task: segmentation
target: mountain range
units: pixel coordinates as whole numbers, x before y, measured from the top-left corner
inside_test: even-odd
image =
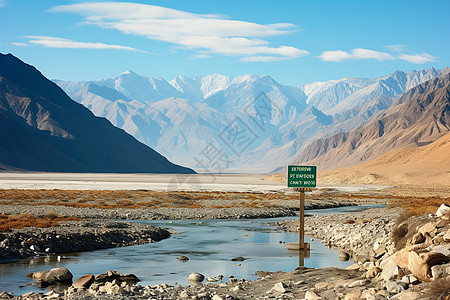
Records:
[[[125,72],[114,78],[79,82],[55,81],[71,98],[87,107],[97,116],[104,117],[136,138],[166,156],[172,161],[190,166],[201,172],[268,172],[294,161],[305,148],[315,140],[325,138],[363,126],[373,116],[391,107],[402,94],[419,84],[439,76],[441,71],[431,68],[427,70],[404,72],[400,71],[378,78],[347,78],[325,82],[315,82],[294,87],[282,85],[269,76],[248,75],[232,77],[215,74],[190,78],[179,76],[168,82],[161,78],[147,78],[130,71]]]
[[[0,54],[0,168],[6,170],[54,171],[63,172],[123,172],[174,173],[195,173],[192,169],[179,166],[172,163],[151,148],[141,143],[121,129],[115,127],[105,118],[97,117],[85,107],[74,101],[60,88],[54,83],[46,78],[34,67],[23,62],[10,54]]]
[[[364,162],[372,160],[385,154],[394,149],[420,147],[432,143],[448,133],[450,129],[450,69],[446,68],[440,72],[439,76],[417,85],[411,88],[405,93],[390,107],[376,114],[367,121],[365,125],[359,128],[314,141],[305,148],[297,159],[296,163],[307,163],[317,165],[323,170],[354,166]]]

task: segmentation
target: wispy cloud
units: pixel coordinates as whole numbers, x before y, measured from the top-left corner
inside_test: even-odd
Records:
[[[149,52],[126,46],[100,43],[86,42],[81,42],[63,38],[44,36],[27,36],[26,38],[31,39],[26,43],[12,43],[13,45],[18,46],[25,46],[36,45],[51,48],[56,48],[79,49],[93,49],[97,50],[102,49],[123,50],[141,52],[145,53],[149,53]]]
[[[5,7],[7,4],[6,0],[0,0],[0,8],[3,7]]]
[[[414,55],[403,54],[398,57],[401,59],[407,61],[411,63],[417,64],[421,64],[429,62],[435,62],[438,58],[427,53],[424,53],[420,54],[412,54]]]
[[[221,15],[197,14],[153,5],[119,2],[97,2],[93,3],[83,3],[55,6],[51,8],[49,12],[65,12],[79,14],[85,18],[83,23],[97,26],[107,29],[116,29],[123,33],[142,36],[148,39],[166,42],[197,51],[202,54],[218,54],[230,56],[240,56],[249,58],[255,56],[279,57],[281,59],[291,59],[307,55],[308,51],[288,46],[273,47],[266,39],[272,37],[289,34],[298,29],[295,25],[287,23],[265,24],[260,24],[249,22],[229,19]]]
[[[10,44],[16,46],[21,47],[26,47],[30,45],[26,43],[17,42],[14,42]]]
[[[404,60],[416,64],[422,64],[428,62],[433,62],[437,60],[437,58],[427,53],[419,54],[399,54],[395,56],[385,52],[381,52],[362,48],[358,48],[350,51],[350,53],[341,50],[331,51],[325,51],[318,57],[324,61],[337,62],[341,62],[347,60],[357,60],[372,59],[380,61],[391,60]]]
[[[393,52],[399,52],[403,51],[406,47],[406,45],[387,45],[383,47]]]
[[[387,53],[366,49],[360,48],[354,49],[349,53],[341,50],[333,51],[324,51],[319,57],[324,61],[341,62],[345,60],[353,60],[370,59],[374,59],[379,61],[390,60],[394,59],[394,57]]]

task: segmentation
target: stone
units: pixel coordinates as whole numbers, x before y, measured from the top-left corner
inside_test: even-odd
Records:
[[[436,265],[432,267],[431,268],[431,276],[433,280],[440,278],[444,278],[450,276],[450,263],[446,263],[448,264]]]
[[[430,233],[434,231],[436,227],[434,222],[429,222],[422,226],[418,229],[418,232],[424,235],[426,234],[424,233]]]
[[[317,300],[322,298],[318,295],[318,294],[311,290],[308,290],[305,294],[305,300]]]
[[[375,278],[380,272],[381,274],[382,269],[379,267],[373,267],[371,268],[370,268],[366,274],[366,278]]]
[[[408,268],[419,280],[424,281],[430,281],[431,275],[431,266],[447,263],[450,259],[448,257],[440,253],[436,252],[427,252],[419,254],[412,250],[409,254],[409,261]]]
[[[361,292],[358,290],[356,290],[351,292],[346,295],[345,294],[344,300],[357,300],[361,299]]]
[[[412,300],[419,299],[421,295],[419,293],[411,291],[404,291],[392,297],[391,299],[402,300]]]
[[[321,290],[327,288],[328,284],[327,282],[322,282],[315,284],[315,289],[317,290]]]
[[[367,279],[361,279],[363,280],[358,280],[353,282],[348,285],[348,287],[357,287],[366,285],[370,283],[371,281]]]
[[[443,240],[448,243],[450,243],[450,229],[448,230],[447,231],[443,237]]]
[[[386,281],[387,281],[395,277],[399,274],[399,268],[392,258],[388,258],[387,260],[383,261],[381,265],[380,266],[382,270],[380,277]]]
[[[243,290],[243,288],[239,285],[236,286],[231,289],[232,292],[238,292]]]
[[[181,255],[178,257],[177,258],[178,260],[183,261],[189,261],[189,258],[187,256]]]
[[[83,287],[85,288],[89,288],[93,282],[94,282],[95,278],[93,274],[87,274],[89,275],[84,275],[79,278],[74,282],[73,281],[72,287],[77,288]]]
[[[391,294],[397,294],[402,292],[403,290],[404,292],[404,288],[396,282],[392,280],[387,280],[385,286],[386,286],[386,290]]]
[[[0,294],[0,299],[10,299],[14,297],[14,296],[10,294],[5,291],[1,293]]]
[[[202,282],[204,280],[205,276],[202,274],[195,272],[193,273],[191,273],[188,278],[189,281],[198,282]]]
[[[339,260],[342,261],[348,261],[350,257],[348,253],[341,251],[340,251],[338,255]]]
[[[402,268],[406,268],[408,267],[409,259],[409,251],[406,250],[408,249],[401,249],[401,250],[394,254],[392,257],[393,262]]]
[[[447,204],[442,204],[438,209],[436,212],[436,216],[443,219],[449,219],[450,217],[450,206],[446,205]]]
[[[215,294],[212,298],[212,300],[223,300],[227,299],[223,297],[216,294],[216,296]]]
[[[359,265],[357,264],[353,264],[347,267],[345,268],[348,270],[359,270]]]
[[[46,271],[31,273],[32,277],[34,281],[43,283],[45,285],[49,285],[59,283],[67,283],[72,282],[73,275],[72,274],[68,269],[64,268],[55,268],[48,271]]]
[[[232,258],[231,261],[243,261],[246,259],[243,257],[234,257],[236,258]]]
[[[419,232],[417,233],[411,238],[410,243],[411,244],[420,244],[424,242],[425,242],[425,238],[422,233]]]
[[[445,256],[450,257],[450,244],[445,244],[443,245],[433,245],[427,248],[430,252],[437,252],[442,254]]]

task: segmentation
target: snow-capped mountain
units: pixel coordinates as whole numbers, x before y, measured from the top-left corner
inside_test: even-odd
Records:
[[[384,77],[364,79],[358,78],[347,78],[325,82],[315,82],[296,87],[282,85],[269,76],[247,75],[232,77],[217,74],[188,78],[181,75],[168,82],[161,78],[147,78],[130,71],[125,72],[114,78],[87,82],[57,82],[74,100],[89,108],[95,115],[104,117],[175,162],[187,165],[201,172],[266,172],[293,161],[300,150],[313,140],[358,127],[374,114],[391,106],[394,100],[415,85],[437,76],[439,71],[432,68],[428,70],[405,72],[399,71]]]

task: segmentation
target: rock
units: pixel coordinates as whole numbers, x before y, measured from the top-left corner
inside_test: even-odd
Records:
[[[385,286],[386,286],[386,290],[391,294],[397,294],[403,291],[404,289],[403,287],[396,282],[392,280],[387,280]]]
[[[327,282],[322,282],[315,284],[315,289],[317,290],[321,290],[327,288],[328,284]]]
[[[359,265],[357,264],[353,264],[347,267],[345,268],[348,270],[359,270]]]
[[[357,300],[361,299],[361,292],[358,290],[354,291],[353,291],[346,295],[345,294],[344,300]]]
[[[388,259],[383,261],[380,266],[382,270],[380,277],[387,281],[395,277],[399,274],[399,268],[392,258],[388,258]]]
[[[432,279],[434,280],[440,278],[444,278],[448,276],[450,276],[450,263],[446,263],[448,264],[436,265],[432,267],[431,266],[431,271]]]
[[[181,255],[178,257],[177,258],[178,260],[183,261],[189,261],[189,258],[187,256]]]
[[[318,295],[318,294],[311,290],[308,290],[305,294],[305,300],[317,300],[322,298]]]
[[[232,258],[231,261],[243,261],[246,259],[243,257],[234,257],[236,258]]]
[[[14,297],[14,296],[10,294],[5,291],[1,293],[0,294],[0,299],[10,299]]]
[[[125,282],[128,284],[135,284],[141,280],[139,279],[138,279],[136,275],[132,274],[125,275],[120,272],[111,270],[106,273],[95,276],[95,282],[97,283],[101,283],[112,282],[115,280],[121,283]]]
[[[424,242],[425,242],[425,238],[422,233],[419,232],[417,233],[411,238],[410,243],[411,244],[420,244]]]
[[[44,285],[47,285],[59,283],[67,283],[72,282],[73,275],[71,273],[68,269],[64,268],[55,268],[48,271],[46,271],[31,273],[32,274],[32,278],[34,281],[44,283]]]
[[[232,292],[238,292],[244,289],[239,285],[236,286],[231,289]]]
[[[209,277],[206,279],[210,282],[217,282],[223,279],[224,276],[223,275],[219,275],[215,277]]]
[[[409,251],[408,251],[405,249],[401,249],[401,250],[394,254],[392,257],[393,262],[397,263],[396,264],[402,268],[406,268],[408,267],[409,259]]]
[[[276,283],[267,293],[273,293],[282,294],[286,292],[286,285],[282,282],[278,282],[280,283]]]
[[[450,257],[450,244],[445,244],[441,245],[433,245],[427,248],[428,251],[433,252],[437,252],[442,254],[445,256]]]
[[[371,281],[367,279],[362,279],[364,280],[358,280],[353,282],[348,285],[348,287],[357,287],[366,285],[370,283]]]
[[[202,282],[204,280],[205,276],[202,274],[195,272],[193,273],[191,273],[188,278],[189,281],[198,282]]]
[[[380,272],[381,274],[382,269],[379,267],[373,267],[371,268],[370,268],[366,274],[366,278],[375,278]]]
[[[447,204],[442,204],[438,209],[436,212],[436,216],[440,218],[447,219],[449,219],[450,217],[450,206],[446,205]]]
[[[223,297],[216,294],[216,296],[215,294],[212,298],[212,300],[223,300],[227,299]]]
[[[392,297],[391,299],[402,300],[413,300],[418,299],[420,298],[420,294],[416,292],[408,291],[404,291]]]
[[[348,253],[341,251],[340,251],[338,255],[339,260],[342,261],[348,261],[350,257]]]
[[[448,230],[447,231],[443,237],[443,240],[448,243],[450,243],[450,229]]]
[[[84,275],[77,279],[72,285],[72,287],[77,288],[83,287],[85,288],[89,288],[93,282],[94,282],[95,278],[93,274],[87,274],[89,275]]]
[[[434,222],[429,222],[422,226],[418,229],[418,233],[420,233],[424,235],[425,233],[429,233],[435,230],[436,227]]]
[[[431,275],[431,267],[435,265],[446,263],[449,261],[449,258],[442,254],[437,252],[428,252],[417,254],[414,250],[409,253],[409,259],[408,268],[419,280],[424,281],[430,281]]]

